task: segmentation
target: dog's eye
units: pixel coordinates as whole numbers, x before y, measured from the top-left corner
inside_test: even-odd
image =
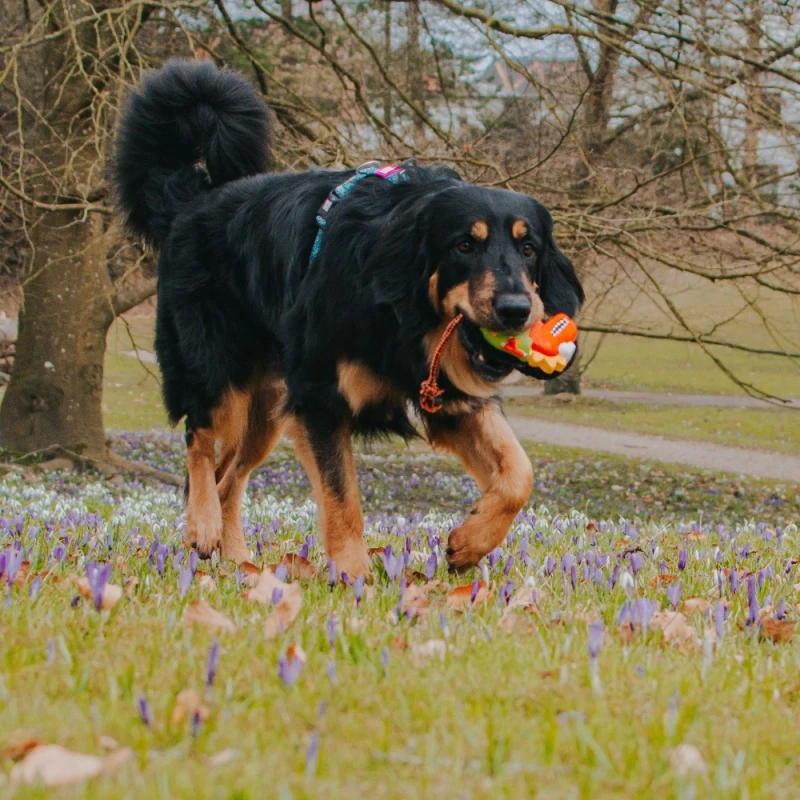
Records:
[[[533,244],[527,241],[522,248],[522,252],[525,257],[528,258],[532,257],[534,255],[535,251]]]
[[[463,254],[468,254],[472,253],[474,249],[474,245],[472,241],[468,240],[463,240],[456,245],[456,249]]]

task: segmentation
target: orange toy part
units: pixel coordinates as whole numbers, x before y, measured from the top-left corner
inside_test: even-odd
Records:
[[[568,342],[575,342],[578,331],[575,323],[567,314],[559,313],[545,321],[539,320],[531,327],[529,333],[533,350],[549,356],[556,356],[559,352],[559,345]]]

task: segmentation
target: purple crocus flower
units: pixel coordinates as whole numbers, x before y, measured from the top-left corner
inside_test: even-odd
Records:
[[[157,547],[155,555],[156,564],[156,568],[160,577],[164,577],[166,559],[168,552],[168,547],[165,545],[161,545]]]
[[[202,719],[199,710],[195,710],[192,716],[191,725],[191,729],[192,735],[195,739],[198,736],[202,725]]]
[[[210,648],[207,662],[206,681],[206,685],[209,689],[212,686],[217,673],[219,662],[220,647],[218,641],[214,641]]]
[[[666,591],[668,600],[672,607],[673,611],[676,610],[682,593],[682,586],[680,582],[676,584],[674,583],[667,586]]]
[[[438,567],[438,560],[435,552],[432,552],[430,556],[426,561],[424,567],[424,573],[427,581],[431,581],[435,575]],[[491,559],[490,562],[490,567],[491,566]]]
[[[785,619],[786,615],[785,611],[786,611],[786,599],[781,599],[776,610],[776,619],[781,620]]]
[[[487,558],[489,569],[492,571],[499,560],[502,554],[502,550],[498,547],[489,552]]]
[[[568,552],[561,556],[561,562],[562,572],[566,574],[570,571],[575,561],[575,556],[571,553]]]
[[[288,568],[284,563],[280,563],[276,568],[274,574],[276,578],[282,582],[286,582],[288,575]]]
[[[30,588],[30,597],[33,601],[37,597],[40,590],[42,581],[40,576],[36,576],[31,583]]]
[[[191,568],[187,566],[181,569],[178,578],[179,595],[182,599],[186,594],[192,581],[193,575]]]
[[[507,557],[504,565],[503,572],[504,577],[507,577],[513,567],[515,560],[513,554],[509,553],[508,557]]]
[[[732,594],[736,594],[738,590],[739,586],[739,580],[735,568],[730,569],[729,577],[730,587]]]
[[[593,661],[596,659],[603,641],[604,629],[603,623],[598,621],[589,625],[588,630],[588,646],[590,657]]]
[[[189,565],[193,575],[196,574],[199,563],[199,553],[195,550],[191,550],[189,557]]]
[[[290,687],[295,683],[301,672],[303,664],[301,660],[295,657],[289,658],[285,656],[280,656],[278,663],[279,678],[285,685]]]
[[[514,584],[512,580],[508,580],[503,586],[500,593],[505,605],[507,605],[510,601],[511,596],[513,592]]]
[[[332,685],[336,683],[336,665],[335,661],[330,661],[327,666],[326,671],[327,676]]]
[[[330,589],[332,592],[338,582],[338,574],[335,562],[336,561],[330,560],[328,562],[328,583]]]
[[[644,598],[640,598],[633,602],[631,608],[631,621],[634,625],[639,624],[643,632],[646,631],[650,621],[657,608],[657,602]]]
[[[383,673],[383,677],[386,678],[388,674],[389,664],[390,655],[388,646],[384,646],[382,650],[381,657],[382,669]]]
[[[576,566],[577,565],[573,564],[570,569],[570,579],[573,592],[576,588],[577,584],[577,571]]]
[[[473,583],[471,587],[470,598],[470,603],[474,604],[480,589],[480,581],[476,578]]]
[[[308,748],[306,752],[305,763],[305,774],[309,776],[315,775],[317,770],[319,748],[320,742],[320,730],[314,730],[311,735]]]
[[[21,566],[24,560],[24,553],[20,548],[14,547],[6,551],[6,558],[5,571],[8,584],[10,587],[13,583],[17,573]]]
[[[555,570],[556,566],[556,562],[552,555],[548,554],[545,560],[544,565],[545,572],[547,576],[551,576]]]
[[[721,600],[716,603],[714,611],[714,621],[717,640],[721,641],[724,634],[724,628],[726,616],[726,610],[724,602]]]
[[[633,576],[636,577],[641,569],[643,565],[643,556],[639,553],[632,553],[630,559],[631,568],[633,573]]]
[[[356,602],[356,606],[359,607],[363,596],[365,580],[363,575],[359,575],[354,582],[353,586]]]
[[[403,571],[404,564],[401,557],[395,556],[390,545],[387,545],[382,556],[385,571],[390,581],[394,582],[399,578]]]
[[[277,586],[273,588],[271,595],[271,602],[273,606],[277,606],[281,601],[283,597],[283,590]]]
[[[609,590],[613,590],[618,580],[621,569],[621,566],[618,562],[614,567],[614,568],[609,578]]]
[[[336,621],[334,615],[330,614],[326,623],[325,628],[328,640],[329,646],[332,650],[335,646],[336,636]]]
[[[95,562],[91,562],[87,565],[86,574],[90,590],[95,607],[98,611],[101,609],[105,589],[113,567],[109,563],[99,564]]]
[[[151,725],[152,717],[150,706],[147,700],[144,696],[139,696],[137,703],[137,708],[141,721],[148,727]]]

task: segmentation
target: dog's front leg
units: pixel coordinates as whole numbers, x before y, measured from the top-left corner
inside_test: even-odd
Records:
[[[331,425],[329,421],[294,416],[289,419],[288,432],[294,443],[296,454],[309,478],[319,510],[319,519],[327,555],[335,564],[338,573],[346,572],[349,578],[369,574],[372,569],[363,539],[364,523],[360,505],[357,481],[351,446],[349,429],[344,425]]]
[[[516,515],[529,499],[533,485],[533,469],[529,460],[497,403],[491,402],[478,411],[456,416],[431,417],[428,428],[434,448],[448,451],[455,455],[477,482],[483,494],[465,522],[451,533],[448,542],[447,557],[451,570],[465,571],[503,542]]]

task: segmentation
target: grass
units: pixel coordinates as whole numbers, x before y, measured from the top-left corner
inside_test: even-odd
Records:
[[[743,391],[723,373],[698,346],[687,343],[645,340],[608,334],[603,341],[597,356],[586,371],[587,384],[595,388],[604,388],[656,392],[742,395]],[[750,383],[765,392],[783,399],[800,397],[800,366],[788,359],[775,356],[762,356],[717,348],[713,348],[714,352],[740,379]],[[597,334],[586,334],[582,346],[585,352],[592,352],[597,342]]]
[[[446,592],[481,575],[447,576],[441,547],[477,490],[450,461],[395,446],[364,451],[357,458],[371,545],[410,551],[410,567],[420,571],[434,551],[441,591],[432,591],[430,612],[414,619],[396,615],[400,589],[376,561],[374,587],[358,608],[353,589],[340,583],[331,592],[305,477],[284,448],[256,476],[246,507],[246,534],[257,565],[306,548],[321,577],[301,581],[302,612],[283,635],[266,640],[262,624],[270,609],[247,602],[232,565],[202,563],[183,597],[178,582],[189,558],[180,547],[183,523],[180,491],[135,481],[120,487],[93,474],[4,479],[0,547],[7,554],[18,540],[30,565],[26,580],[9,588],[0,620],[0,746],[29,736],[85,753],[101,753],[100,736],[112,737],[135,755],[117,771],[52,795],[71,798],[432,797],[793,797],[800,779],[795,736],[800,649],[795,638],[780,644],[758,636],[759,624],[747,626],[749,574],[763,621],[773,617],[781,600],[795,618],[797,567],[783,568],[798,547],[796,498],[784,486],[731,480],[613,459],[532,449],[538,480],[535,505],[525,510],[485,571],[493,594],[460,613],[445,607]],[[676,642],[652,625],[648,633],[617,625],[624,603],[643,598],[668,607],[661,571],[680,579],[683,599],[700,596],[711,602],[712,616],[685,616],[695,632]],[[133,587],[112,610],[100,612],[77,594],[71,576],[84,574],[90,559],[112,564],[111,583]],[[121,454],[173,470],[181,459],[179,435],[124,435],[116,445]],[[202,598],[236,622],[237,631],[219,635],[181,622],[188,603]],[[195,688],[209,714],[197,727],[169,722],[179,692]],[[300,645],[308,657],[295,684],[288,687],[278,677],[278,661],[291,645]],[[599,621],[606,628],[594,679],[587,649],[588,624]],[[703,769],[683,776],[676,747],[696,747]],[[502,591],[509,579],[528,605],[507,616]],[[728,617],[717,643],[713,610],[720,598],[719,576]],[[417,648],[433,639],[444,643],[444,659],[424,658]],[[221,650],[215,680],[206,687],[209,652],[216,640]],[[40,788],[3,789],[9,797],[50,797]],[[223,766],[209,767],[208,757],[230,749],[236,758]],[[149,704],[151,721],[145,726],[137,709],[141,697]],[[735,592],[722,569],[735,572],[742,588]],[[679,549],[687,549],[686,571],[678,570]],[[166,544],[162,575],[154,554]],[[310,744],[319,736],[318,760],[309,757]],[[327,625],[332,616],[337,633],[331,647]],[[9,775],[12,763],[0,760],[0,775]]]
[[[663,436],[670,439],[682,439],[793,454],[800,452],[800,412],[795,409],[773,409],[693,407],[617,402],[587,397],[578,397],[568,403],[541,398],[512,397],[505,400],[506,411],[510,414],[613,430]]]

